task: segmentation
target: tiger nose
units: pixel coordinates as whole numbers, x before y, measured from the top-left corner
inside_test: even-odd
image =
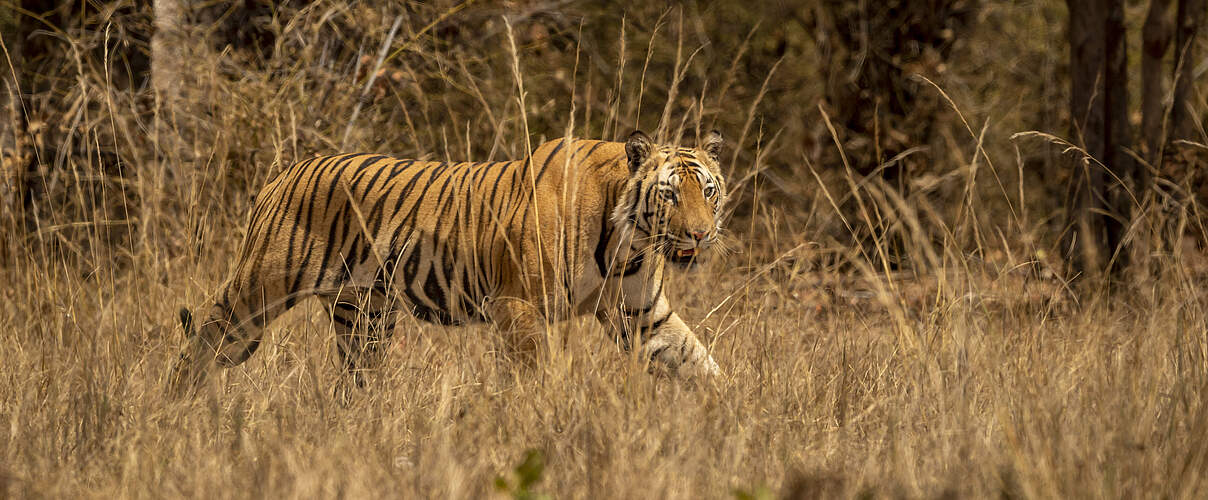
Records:
[[[690,236],[698,242],[704,239],[706,235],[706,231],[696,231],[688,230],[689,237]]]

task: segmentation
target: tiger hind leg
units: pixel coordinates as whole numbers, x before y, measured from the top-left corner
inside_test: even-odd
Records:
[[[357,388],[364,388],[368,374],[380,366],[398,316],[398,311],[390,297],[379,288],[374,288],[366,292],[355,292],[346,290],[332,297],[325,297],[326,304],[336,335],[336,349],[341,365]]]
[[[500,297],[492,300],[487,307],[488,316],[502,336],[507,354],[527,365],[532,366],[536,364],[540,349],[544,342],[545,320],[540,308],[528,301],[513,297]]]

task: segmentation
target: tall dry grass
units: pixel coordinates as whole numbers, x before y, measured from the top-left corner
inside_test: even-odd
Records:
[[[62,64],[40,67],[52,90],[28,97],[38,163],[35,202],[4,216],[6,261],[0,272],[0,493],[16,497],[480,497],[495,494],[498,477],[514,488],[527,450],[537,450],[545,465],[531,489],[557,497],[674,498],[753,496],[991,497],[1199,497],[1208,463],[1208,359],[1201,256],[1187,234],[1203,220],[1185,182],[1139,198],[1134,234],[1148,271],[1130,283],[1104,287],[1065,275],[1054,227],[1060,205],[1040,179],[1063,161],[1056,136],[1011,134],[1034,129],[1055,133],[1051,113],[1064,99],[1045,78],[1060,73],[1059,29],[1034,10],[1061,10],[1050,3],[988,7],[949,74],[928,80],[951,109],[951,120],[927,153],[935,165],[907,192],[844,163],[818,163],[843,144],[807,75],[821,56],[806,52],[769,56],[758,34],[781,26],[755,28],[732,6],[664,11],[634,6],[626,16],[592,5],[529,5],[505,12],[502,7],[410,6],[398,9],[334,2],[301,7],[264,23],[277,33],[276,44],[259,58],[198,43],[185,55],[194,71],[181,81],[185,102],[159,109],[146,88],[114,83],[122,30],[146,22],[149,12],[103,13],[61,36]],[[166,371],[183,343],[174,311],[201,303],[230,269],[255,189],[285,165],[317,153],[361,149],[434,159],[514,159],[542,139],[563,136],[617,138],[636,126],[688,141],[701,129],[722,128],[737,146],[726,168],[735,191],[729,253],[672,278],[671,296],[725,371],[718,379],[692,385],[650,375],[591,319],[555,324],[548,358],[535,369],[506,363],[490,327],[401,326],[381,371],[346,403],[331,394],[341,375],[334,358],[329,322],[317,304],[305,303],[272,325],[257,356],[221,376],[220,389],[189,401],[165,396]],[[986,47],[1009,48],[1002,59],[985,59]]]

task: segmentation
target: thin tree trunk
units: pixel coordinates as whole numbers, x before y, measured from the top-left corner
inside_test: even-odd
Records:
[[[22,195],[25,189],[25,174],[28,167],[28,157],[32,152],[28,151],[23,137],[26,127],[26,119],[20,93],[30,90],[24,85],[23,44],[27,30],[23,25],[21,16],[14,10],[0,11],[0,37],[4,45],[0,49],[0,71],[3,95],[0,95],[0,210],[3,214],[1,230],[16,230],[23,219],[24,200]],[[6,252],[0,247],[0,254]]]
[[[154,0],[153,4],[154,26],[155,30],[151,42],[152,63],[151,68],[152,86],[161,105],[174,103],[180,96],[178,84],[183,73],[181,47],[183,40],[182,28],[183,24],[183,10],[179,0]]]
[[[1103,107],[1095,104],[1094,99],[1102,100],[1102,93],[1097,91],[1104,74],[1104,34],[1102,30],[1106,18],[1100,6],[1101,0],[1067,0],[1069,16],[1068,38],[1070,43],[1071,115],[1074,135],[1090,155],[1101,159],[1104,148]],[[1098,227],[1099,217],[1091,212],[1097,208],[1102,208],[1095,194],[1103,191],[1103,179],[1100,170],[1081,162],[1081,171],[1074,178],[1076,194],[1072,199],[1071,216],[1076,227],[1069,249],[1076,267],[1081,273],[1101,269],[1103,259]]]
[[[157,110],[154,140],[159,150],[159,156],[163,158],[165,152],[175,152],[174,116],[181,101],[181,85],[185,70],[183,66],[184,20],[184,12],[181,0],[153,0],[154,31],[151,41],[151,85],[155,95]]]
[[[1102,163],[1102,167],[1092,161],[1082,163],[1071,214],[1077,229],[1070,246],[1078,271],[1090,275],[1120,271],[1127,263],[1127,254],[1120,251],[1126,225],[1131,213],[1131,199],[1119,181],[1129,182],[1136,177],[1134,163],[1124,150],[1129,144],[1130,128],[1127,119],[1127,82],[1122,0],[1066,0],[1069,11],[1069,38],[1071,50],[1071,111],[1075,136],[1079,138],[1087,153]]]
[[[1103,174],[1109,215],[1100,215],[1104,228],[1104,250],[1116,253],[1110,257],[1113,261],[1107,263],[1109,272],[1119,273],[1129,267],[1133,260],[1129,247],[1125,249],[1125,237],[1137,202],[1134,195],[1149,188],[1149,175],[1125,149],[1134,147],[1129,119],[1128,64],[1123,0],[1105,1],[1108,11],[1104,29],[1105,33],[1106,77],[1103,84],[1105,99],[1105,163],[1110,172]]]
[[[186,175],[189,171],[189,148],[185,147],[188,127],[187,90],[188,83],[186,62],[185,9],[191,0],[152,0],[154,30],[151,40],[150,83],[154,94],[155,108],[153,127],[154,160],[160,167],[140,172],[140,195],[143,207],[139,228],[139,240],[154,246],[161,241],[160,231],[172,226],[165,214],[173,212],[171,206],[185,198]]]
[[[1195,138],[1196,127],[1189,109],[1194,67],[1198,61],[1196,56],[1195,43],[1197,33],[1204,20],[1208,4],[1207,0],[1180,0],[1178,5],[1176,35],[1175,82],[1172,101],[1170,130],[1172,138],[1185,139]]]
[[[1142,30],[1142,133],[1144,137],[1145,158],[1151,165],[1158,166],[1165,136],[1165,121],[1166,107],[1164,103],[1167,86],[1167,72],[1163,70],[1163,60],[1168,50],[1173,33],[1173,26],[1170,16],[1170,0],[1151,0],[1147,16]]]

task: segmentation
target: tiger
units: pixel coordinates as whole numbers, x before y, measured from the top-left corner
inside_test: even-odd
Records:
[[[379,154],[343,154],[308,158],[281,171],[258,192],[233,271],[201,309],[197,325],[187,307],[178,311],[187,341],[169,377],[177,394],[197,390],[215,366],[226,368],[241,364],[258,350],[266,325],[304,299],[316,297],[322,301],[336,334],[336,349],[342,369],[361,387],[398,321],[409,316],[444,326],[489,321],[500,331],[506,353],[532,361],[550,322],[593,313],[626,352],[639,345],[638,357],[650,367],[688,378],[712,379],[721,372],[712,356],[667,300],[667,266],[689,268],[720,238],[728,190],[719,165],[724,142],[720,132],[710,131],[693,147],[658,144],[638,129],[623,142],[567,138],[544,142],[520,161],[450,162],[399,159]]]

